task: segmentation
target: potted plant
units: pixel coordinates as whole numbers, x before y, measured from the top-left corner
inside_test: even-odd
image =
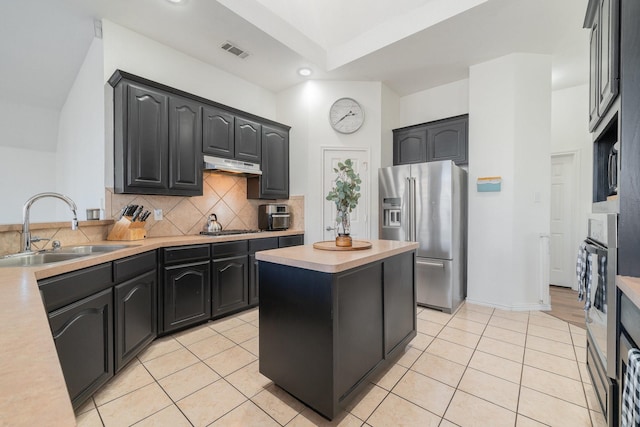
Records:
[[[336,207],[336,231],[338,235],[336,239],[336,246],[348,247],[352,246],[352,240],[350,236],[350,213],[356,208],[360,195],[360,185],[362,181],[357,173],[353,170],[353,163],[351,159],[347,159],[343,162],[339,162],[334,171],[337,175],[334,181],[334,185],[326,197],[326,200],[334,202]]]

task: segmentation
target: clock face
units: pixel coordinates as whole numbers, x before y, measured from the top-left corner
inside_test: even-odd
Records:
[[[364,119],[364,112],[358,102],[350,98],[341,98],[334,102],[330,109],[329,118],[331,125],[335,131],[347,134],[355,132],[362,126]]]

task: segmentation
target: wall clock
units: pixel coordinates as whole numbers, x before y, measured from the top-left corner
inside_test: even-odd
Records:
[[[334,130],[341,133],[348,134],[356,132],[362,125],[364,120],[364,111],[358,102],[351,98],[344,97],[335,101],[331,107],[329,113],[329,117],[330,123]]]

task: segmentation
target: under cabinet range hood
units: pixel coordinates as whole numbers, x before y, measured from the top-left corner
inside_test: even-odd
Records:
[[[238,174],[255,175],[262,175],[262,172],[260,168],[260,164],[237,160],[204,155],[204,170],[213,170]]]

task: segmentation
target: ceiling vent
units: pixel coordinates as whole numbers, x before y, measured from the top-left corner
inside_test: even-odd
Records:
[[[239,58],[243,59],[249,56],[249,53],[240,48],[232,43],[227,41],[220,47],[224,50],[239,57]]]

